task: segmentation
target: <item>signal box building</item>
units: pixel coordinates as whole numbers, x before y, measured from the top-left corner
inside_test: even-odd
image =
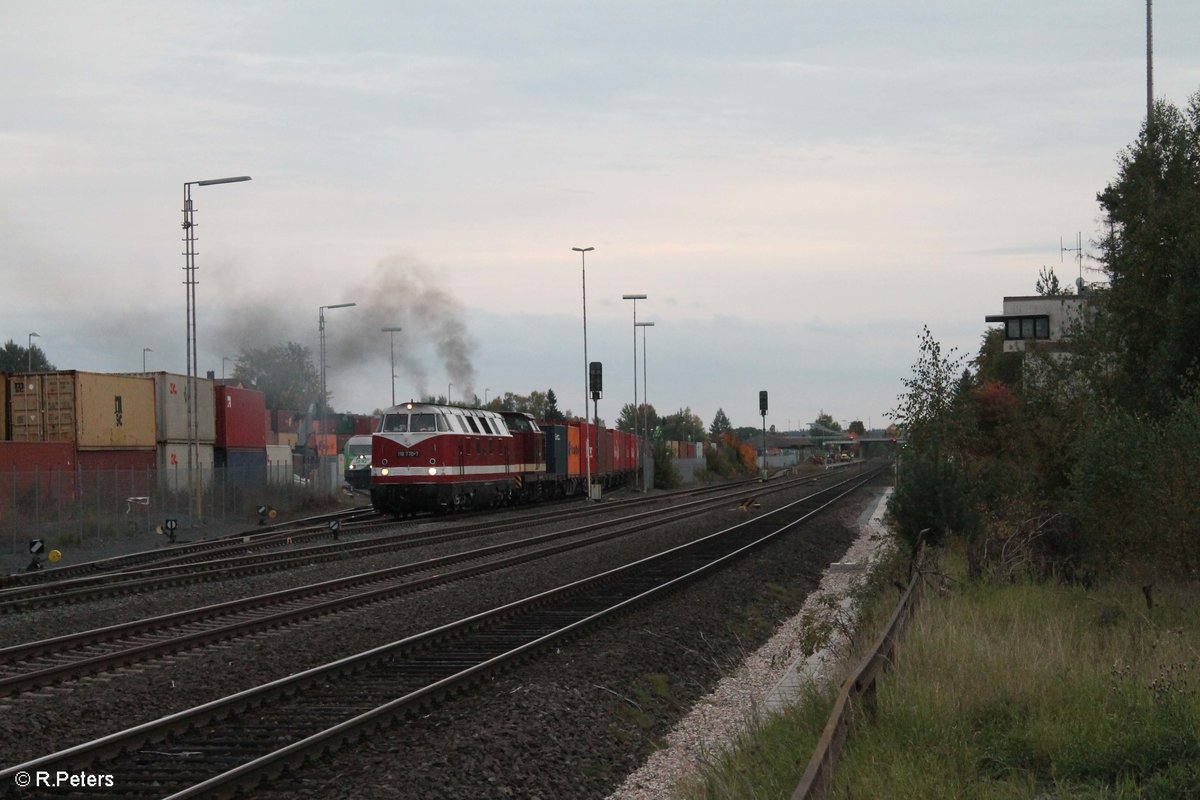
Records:
[[[1063,341],[1068,338],[1073,327],[1082,320],[1082,315],[1095,299],[1094,295],[1078,295],[1005,297],[1003,301],[1003,314],[986,316],[986,321],[990,323],[1003,323],[1005,332],[1004,351],[1024,353],[1034,348],[1051,352],[1062,351]]]

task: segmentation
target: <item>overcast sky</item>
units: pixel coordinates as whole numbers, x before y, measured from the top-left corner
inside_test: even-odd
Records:
[[[588,359],[605,363],[601,417],[613,421],[633,396],[633,304],[621,294],[644,293],[636,312],[647,328],[648,400],[663,414],[688,406],[708,424],[721,407],[736,425],[759,425],[758,390],[770,391],[769,425],[797,427],[820,413],[882,426],[916,360],[923,323],[946,346],[973,354],[1004,296],[1030,294],[1043,264],[1071,283],[1079,268],[1059,246],[1097,237],[1096,193],[1114,176],[1116,155],[1136,138],[1145,110],[1145,4],[1139,0],[793,2],[71,2],[4,0],[0,8],[0,340],[35,341],[60,369],[114,371],[151,370],[186,371],[181,202],[184,182],[248,174],[252,182],[193,188],[198,236],[198,343],[200,370],[229,371],[240,349],[296,341],[318,353],[318,307],[349,301],[358,306],[326,311],[328,381],[335,408],[366,413],[391,401],[389,324],[405,328],[396,338],[396,397],[555,389],[563,408],[578,412],[585,402],[580,247],[593,246],[586,263]],[[1181,105],[1200,85],[1200,2],[1161,0],[1154,5],[1155,94]]]

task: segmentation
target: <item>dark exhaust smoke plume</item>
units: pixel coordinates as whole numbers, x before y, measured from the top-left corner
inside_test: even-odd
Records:
[[[455,397],[469,397],[474,394],[475,372],[471,355],[476,345],[468,333],[462,305],[452,296],[445,280],[411,258],[395,256],[382,259],[365,281],[327,284],[290,296],[293,314],[284,317],[277,304],[252,304],[249,308],[229,309],[222,329],[213,333],[222,351],[235,355],[245,349],[264,349],[293,340],[312,349],[314,364],[319,367],[319,306],[354,301],[356,307],[325,310],[327,362],[343,369],[365,365],[385,371],[391,360],[390,337],[394,335],[397,397],[443,395],[447,387],[431,385],[430,362],[454,384]],[[404,330],[391,334],[380,329],[397,326]]]

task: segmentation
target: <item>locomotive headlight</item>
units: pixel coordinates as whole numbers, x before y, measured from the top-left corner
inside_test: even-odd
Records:
[[[436,476],[438,471],[436,467],[430,467],[428,470],[429,475],[432,476]]]
[[[388,468],[384,467],[385,468],[381,468],[380,473],[381,475],[386,477],[390,474],[390,470]]]

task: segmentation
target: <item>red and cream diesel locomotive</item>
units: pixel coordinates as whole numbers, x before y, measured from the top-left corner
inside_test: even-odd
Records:
[[[371,470],[371,498],[374,509],[397,517],[420,512],[441,512],[503,505],[585,493],[589,466],[593,482],[605,487],[619,486],[635,475],[639,445],[633,434],[601,428],[579,420],[538,424],[530,414],[414,402],[410,402],[387,409],[372,439]]]

